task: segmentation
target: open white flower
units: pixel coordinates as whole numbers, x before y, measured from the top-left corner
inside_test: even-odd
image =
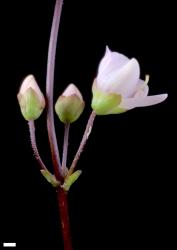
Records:
[[[107,46],[105,55],[101,61],[99,67],[97,76],[94,82],[92,91],[93,91],[92,107],[98,115],[113,114],[124,112],[133,108],[154,105],[164,101],[167,97],[167,94],[162,94],[158,95],[148,96],[149,89],[147,85],[149,79],[148,75],[144,81],[140,79],[140,69],[138,61],[134,58],[130,59],[123,55],[119,53],[110,51],[110,50]]]

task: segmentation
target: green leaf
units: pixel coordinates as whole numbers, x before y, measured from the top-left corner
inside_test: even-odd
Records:
[[[43,170],[40,170],[41,173],[45,178],[53,187],[57,188],[60,184],[60,183],[53,174],[52,174],[47,170],[41,169]]]
[[[78,170],[76,171],[65,179],[64,184],[63,183],[62,188],[66,191],[68,191],[73,183],[78,179],[82,172],[81,170]]]

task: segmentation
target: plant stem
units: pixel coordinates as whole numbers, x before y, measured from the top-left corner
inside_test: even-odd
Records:
[[[49,44],[48,55],[47,69],[46,84],[46,92],[48,108],[47,113],[47,125],[48,135],[51,151],[54,170],[54,171],[56,178],[60,180],[63,179],[62,176],[61,169],[61,165],[58,147],[56,136],[54,121],[53,100],[54,81],[55,61],[57,42],[59,26],[63,2],[63,0],[56,0],[55,8],[54,13],[51,31]]]
[[[47,170],[47,169],[40,156],[37,146],[35,132],[35,125],[34,121],[29,121],[28,123],[30,135],[31,144],[34,154],[35,157],[39,164],[41,170],[42,169]]]
[[[64,139],[63,146],[63,150],[62,165],[62,172],[64,177],[65,172],[65,168],[68,166],[66,165],[67,163],[68,146],[68,142],[69,136],[70,124],[69,123],[65,124]]]
[[[70,168],[68,172],[68,175],[72,174],[76,166],[82,152],[91,132],[93,125],[94,119],[95,121],[96,114],[93,110],[88,120],[84,134],[81,141],[80,145],[76,154]]]
[[[57,142],[54,121],[53,101],[54,79],[55,61],[57,42],[59,26],[62,8],[63,0],[56,0],[55,8],[54,13],[50,38],[48,54],[47,71],[46,88],[46,92],[48,104],[47,117],[47,123],[48,135],[52,156],[53,165],[54,169],[55,177],[59,180],[63,181],[62,170],[60,159]],[[64,250],[72,250],[72,244],[70,234],[70,228],[68,211],[67,194],[60,186],[57,191],[57,196],[61,221],[62,230],[64,246]]]
[[[61,188],[59,188],[57,192],[58,203],[60,210],[60,215],[62,230],[63,240],[64,246],[64,250],[73,250],[72,245],[70,229],[69,217],[68,210],[68,206],[67,193]]]

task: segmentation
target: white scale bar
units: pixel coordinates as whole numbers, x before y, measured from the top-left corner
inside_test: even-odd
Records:
[[[16,243],[3,243],[3,247],[16,247]]]

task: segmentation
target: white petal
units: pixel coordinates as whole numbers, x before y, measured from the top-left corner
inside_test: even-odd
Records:
[[[23,81],[21,86],[20,89],[19,93],[23,95],[27,89],[32,88],[38,96],[38,98],[40,98],[41,103],[45,103],[45,100],[43,95],[33,75],[28,75]]]
[[[131,97],[144,97],[148,95],[149,89],[149,88],[146,82],[140,79],[137,85],[137,88],[134,95]]]
[[[105,54],[101,61],[99,65],[98,74],[104,73],[104,71],[108,66],[111,60],[111,52],[108,47],[107,45],[106,48]]]
[[[101,90],[106,91],[110,93],[115,93],[120,94],[124,97],[128,97],[132,96],[135,91],[139,78],[140,74],[140,70],[138,61],[134,58],[133,58],[120,69],[116,71],[115,71],[108,75],[103,79],[102,80],[104,80],[104,84],[103,85],[101,81],[99,83],[99,78],[97,79],[98,85],[98,86]]]
[[[141,97],[146,97],[148,95],[149,89],[148,85],[145,85],[144,87],[137,91],[135,95],[134,94],[134,98]]]
[[[143,87],[145,85],[147,85],[144,80],[140,79],[139,79],[137,84],[137,88],[136,91],[137,91]]]
[[[67,88],[65,90],[62,95],[65,96],[77,95],[82,101],[83,99],[83,98],[78,88],[73,84],[69,84]]]
[[[106,49],[105,55],[101,61],[99,67],[98,71],[98,75],[97,78],[100,83],[100,84],[104,84],[108,79],[109,82],[109,79],[110,75],[116,71],[117,71],[125,65],[129,60],[127,57],[122,54],[116,52],[112,52],[107,46]]]
[[[169,95],[165,94],[159,94],[161,95],[148,96],[144,97],[140,97],[136,98],[137,97],[131,98],[123,98],[121,104],[119,105],[121,109],[122,108],[123,108],[127,110],[132,109],[136,107],[150,106],[153,105],[163,102],[167,97]]]
[[[104,71],[107,70],[108,72],[112,71],[117,70],[127,63],[129,60],[129,58],[120,53],[116,52],[112,52],[108,47],[107,45],[106,48],[105,54],[103,58],[100,63],[98,71],[98,74],[105,73]]]
[[[115,68],[116,70],[119,69],[125,65],[130,59],[124,55],[120,53],[116,52],[111,52],[111,59],[113,63],[114,65],[115,63]]]
[[[40,90],[35,79],[33,75],[27,75],[29,76],[25,77],[25,79],[24,79],[20,88],[20,94],[24,94],[27,89],[30,88],[31,88],[37,92],[40,91]]]

